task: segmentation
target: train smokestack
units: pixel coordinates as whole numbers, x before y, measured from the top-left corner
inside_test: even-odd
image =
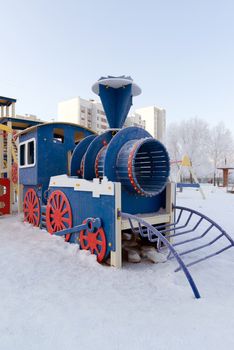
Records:
[[[99,95],[110,127],[112,129],[118,129],[122,128],[126,119],[132,104],[132,97],[140,94],[141,90],[139,86],[132,81],[134,80],[130,77],[122,76],[117,77],[109,76],[107,77],[102,77],[93,85],[92,90],[95,93]]]

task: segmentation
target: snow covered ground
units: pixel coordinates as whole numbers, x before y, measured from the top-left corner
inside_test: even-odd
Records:
[[[83,251],[78,251],[78,246],[65,243],[62,238],[56,237],[22,222],[22,217],[0,217],[0,271],[1,275],[0,296],[0,350],[95,349],[130,349],[155,349],[159,350],[178,349],[201,350],[234,349],[234,261],[233,257],[234,249],[230,249],[219,256],[197,265],[190,269],[202,296],[199,300],[194,299],[192,292],[182,272],[173,273],[176,265],[173,261],[160,264],[143,263],[139,264],[125,264],[123,269],[119,270],[97,264],[94,257]],[[222,189],[205,186],[206,200],[202,200],[200,193],[193,189],[187,189],[178,194],[177,204],[187,206],[202,212],[216,221],[234,238],[234,195],[228,194]]]

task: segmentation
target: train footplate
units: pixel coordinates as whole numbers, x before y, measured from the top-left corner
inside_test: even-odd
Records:
[[[200,298],[200,294],[188,268],[191,266],[215,256],[225,251],[234,246],[234,241],[218,224],[206,216],[194,210],[184,207],[178,206],[174,206],[176,217],[174,223],[170,224],[158,225],[155,228],[140,217],[126,213],[121,213],[121,217],[128,220],[133,233],[149,240],[149,242],[155,243],[159,252],[163,247],[168,249],[167,260],[176,259],[179,265],[174,272],[181,271],[182,269],[193,291],[195,298]],[[202,256],[200,254],[200,250],[204,251],[206,248],[207,252]],[[185,262],[186,257],[189,257],[189,261]],[[182,250],[185,245],[187,248]]]

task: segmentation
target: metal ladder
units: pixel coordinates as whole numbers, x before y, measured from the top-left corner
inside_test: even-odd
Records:
[[[189,208],[178,206],[173,207],[177,212],[177,218],[174,223],[170,224],[157,225],[155,228],[140,217],[126,213],[121,213],[121,217],[124,219],[128,219],[131,229],[134,234],[139,234],[141,237],[146,238],[151,242],[156,244],[158,252],[160,251],[164,245],[168,250],[167,260],[176,259],[179,265],[175,272],[183,270],[196,298],[200,298],[200,294],[196,285],[188,269],[191,266],[215,256],[234,246],[234,241],[219,225],[209,218],[201,213]],[[182,260],[188,255],[212,246],[221,239],[223,239],[223,246],[215,249],[214,252],[206,254],[186,263]],[[201,240],[205,241],[202,244],[185,249],[181,251],[178,248],[187,244],[189,245],[195,242],[200,242]]]

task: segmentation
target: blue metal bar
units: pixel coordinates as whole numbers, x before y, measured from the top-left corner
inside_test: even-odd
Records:
[[[173,231],[185,228],[185,226],[186,228],[188,224],[191,219],[191,218],[193,214],[194,213],[190,213],[189,217],[187,219],[185,224],[178,227],[174,227],[173,230]],[[168,230],[160,230],[160,232],[165,234],[166,233],[172,231],[172,229]],[[158,226],[157,229],[160,229]],[[173,226],[175,226],[174,224]],[[183,210],[182,211],[183,213]]]
[[[193,291],[195,298],[200,298],[200,294],[194,281],[192,277],[184,263],[174,248],[164,236],[155,228],[139,217],[126,213],[122,213],[121,211],[121,217],[124,219],[128,219],[130,223],[132,219],[133,220],[137,221],[139,225],[140,224],[146,227],[148,232],[148,238],[150,242],[155,242],[159,238],[172,253],[175,257],[180,267],[183,271]],[[132,222],[129,226],[133,227]],[[153,236],[155,236],[158,238],[153,238]]]
[[[216,237],[211,241],[203,245],[201,245],[197,247],[190,249],[186,251],[180,252],[180,254],[179,252],[180,256],[185,255],[192,252],[196,251],[209,246],[216,242],[218,240],[222,237],[225,236],[221,233],[220,235]]]
[[[162,232],[161,229],[161,228],[172,227],[172,229],[167,232],[174,231],[177,229],[185,227],[186,226],[183,226],[176,228],[175,227],[179,222],[183,211],[181,210],[178,216],[178,217],[174,223],[169,224],[157,225],[157,230],[161,230],[159,231]],[[147,237],[148,235],[146,232],[145,236],[143,234],[144,231],[148,232],[147,231],[147,229],[141,227],[142,233],[141,235],[142,237]],[[136,229],[134,229],[134,230],[136,234]]]
[[[138,234],[140,232],[137,232],[135,228],[134,228],[131,220],[129,217],[128,221],[129,219],[129,222],[131,229],[134,234]]]
[[[101,224],[101,219],[99,218],[87,218],[86,221],[86,223],[75,226],[71,228],[69,228],[55,232],[54,234],[58,235],[59,236],[63,236],[67,234],[79,233],[80,231],[84,230],[89,229],[90,232],[94,232],[96,229],[100,228]]]
[[[205,220],[209,222],[221,232],[223,233],[225,237],[229,240],[232,246],[234,246],[234,242],[232,238],[226,233],[226,231],[221,228],[221,226],[216,223],[205,215],[204,215],[199,212],[195,210],[184,207],[178,206],[173,206],[174,209],[177,209],[186,211],[194,214],[201,217]]]
[[[218,224],[206,216],[195,210],[179,206],[173,206],[173,209],[179,210],[179,214],[176,220],[173,224],[166,224],[155,227],[149,224],[141,218],[127,213],[121,213],[122,218],[128,219],[132,230],[135,234],[139,234],[143,237],[147,237],[149,241],[153,243],[157,242],[157,247],[160,251],[161,242],[169,249],[168,260],[171,254],[176,259],[180,266],[175,271],[183,270],[196,298],[200,297],[198,290],[187,268],[212,257],[218,255],[224,251],[234,246],[234,241]],[[188,264],[187,265],[182,261],[181,256],[185,255],[212,245],[222,237],[225,237],[231,244],[211,254],[207,255]],[[191,249],[178,253],[175,249],[175,247],[183,244],[202,239],[204,237],[209,233],[212,228],[217,229],[220,233],[220,234],[207,243]],[[196,237],[189,238],[185,240],[172,244],[168,240],[168,239],[190,233],[195,232],[203,220],[211,224],[207,227],[203,233]],[[193,215],[198,216],[198,220],[191,229],[182,232],[178,232],[179,229],[182,229],[187,227]],[[185,212],[189,213],[188,217],[184,225],[177,226],[180,222],[182,216]],[[134,228],[132,220],[138,221],[138,227]],[[173,231],[173,234],[165,235],[165,234]]]
[[[213,224],[211,224],[205,231],[202,235],[195,237],[182,241],[178,242],[173,244],[174,247],[179,245],[194,241],[202,238],[208,233],[213,226]],[[171,236],[170,234],[169,239]]]
[[[63,236],[67,234],[70,234],[77,233],[88,228],[87,224],[80,224],[82,225],[78,225],[71,228],[58,231],[54,233],[55,235],[59,236]]]
[[[231,244],[227,246],[218,251],[204,257],[190,263],[185,266],[188,267],[189,267],[194,265],[200,262],[208,259],[217,255],[218,255],[224,251],[234,246]],[[181,268],[179,267],[174,271],[177,272],[181,270]]]
[[[144,234],[141,226],[139,222],[138,223],[139,231],[141,236],[144,237]]]
[[[178,227],[174,227],[179,223],[183,210],[182,212],[181,210],[177,220],[176,221],[176,222],[169,224],[157,225],[157,230],[161,232],[161,233],[165,233],[178,230],[179,229],[185,228],[189,222],[191,218],[192,214],[189,217],[184,225]],[[171,229],[167,230],[161,230],[161,228],[165,228],[166,227],[172,227]],[[144,228],[142,228],[143,231],[148,231]],[[173,235],[167,235],[167,237],[171,237]]]
[[[228,239],[231,244],[228,246],[218,251],[196,260],[186,265],[188,267],[196,264],[200,262],[208,259],[214,256],[219,254],[224,251],[234,246],[234,242],[232,238],[216,223],[212,220],[206,216],[192,209],[187,208],[178,206],[175,206],[172,208],[185,211],[191,213],[198,216],[199,217],[210,223],[210,226],[204,231],[202,235],[173,244],[174,247],[180,245],[203,238],[211,229],[211,228],[215,227],[221,234],[208,243],[200,246],[180,253],[180,255],[184,255],[195,251],[209,246],[216,242],[219,239],[224,236],[227,240]],[[174,271],[178,271],[182,268],[179,268]],[[168,260],[171,254],[169,253],[168,258]],[[170,237],[174,235],[169,236]]]
[[[203,219],[202,217],[195,225],[194,227],[189,230],[180,232],[178,233],[170,234],[172,235],[167,235],[168,238],[174,237],[185,234],[190,233],[195,231],[195,230],[200,224]],[[159,231],[163,234],[165,234],[172,231],[172,229],[167,229],[169,230],[161,230]],[[181,227],[176,228],[176,226],[173,230],[174,232],[178,230],[179,229],[181,229]],[[190,220],[190,219],[188,220],[187,221],[185,225],[187,226]],[[157,228],[158,230],[158,227]]]
[[[189,230],[173,234],[169,235],[166,236],[169,237],[169,238],[178,236],[189,233],[194,232],[200,224],[202,222],[203,218],[201,217],[199,221],[196,223],[194,227]],[[159,231],[162,233],[166,233],[168,231]],[[174,231],[178,230],[177,229],[176,227]]]
[[[200,186],[200,184],[196,183],[192,184],[188,183],[178,183],[176,184],[177,188],[186,187],[199,188]]]
[[[183,210],[180,210],[180,212],[178,216],[178,217],[174,223],[169,224],[165,224],[157,226],[158,231],[159,230],[164,227],[164,228],[169,227],[176,226],[179,222],[181,218]]]

